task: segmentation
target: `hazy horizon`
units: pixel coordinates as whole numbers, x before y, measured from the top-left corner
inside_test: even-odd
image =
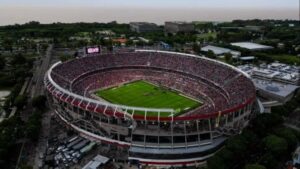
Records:
[[[27,0],[25,4],[23,0],[0,0],[0,25],[22,24],[31,21],[38,21],[42,23],[65,22],[63,23],[82,22],[105,22],[116,21],[120,23],[127,23],[133,21],[145,21],[160,24],[166,21],[180,20],[181,21],[230,21],[236,19],[287,19],[298,20],[298,8],[299,4],[298,0],[239,0],[200,0],[202,1],[193,0],[120,0],[66,0],[62,3],[57,0],[45,0],[41,1],[35,0]]]

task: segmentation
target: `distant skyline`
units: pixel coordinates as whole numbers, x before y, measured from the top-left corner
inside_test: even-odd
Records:
[[[0,25],[14,24],[17,23],[22,24],[34,20],[42,23],[63,22],[109,22],[115,20],[122,23],[133,21],[147,21],[161,24],[165,21],[173,20],[190,21],[229,21],[235,19],[298,19],[299,15],[299,0],[0,0]]]

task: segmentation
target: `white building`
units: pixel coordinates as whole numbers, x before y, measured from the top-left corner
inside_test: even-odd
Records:
[[[299,87],[300,83],[300,79],[299,72],[300,68],[296,66],[292,66],[280,63],[272,63],[270,64],[262,64],[258,66],[250,65],[244,65],[237,67],[240,69],[250,75],[253,81],[258,92],[258,95],[267,99],[271,100],[275,100],[279,102],[284,103],[292,98],[292,97],[295,92]]]
[[[166,33],[170,33],[175,34],[180,32],[185,33],[190,33],[194,31],[195,29],[194,25],[193,23],[183,22],[178,21],[176,22],[165,22],[165,31]]]
[[[237,58],[241,56],[241,52],[232,50],[227,48],[218,47],[216,46],[208,45],[206,46],[201,48],[201,51],[205,52],[212,51],[216,56],[223,57],[224,55],[224,54],[228,53],[232,54],[233,58]]]
[[[130,29],[135,32],[142,33],[146,32],[150,32],[159,30],[159,28],[156,24],[152,23],[144,22],[132,22],[128,23],[130,24]]]
[[[273,49],[273,47],[272,46],[268,46],[255,43],[249,42],[238,42],[234,43],[231,43],[232,46],[236,46],[242,48],[254,51],[257,50],[266,50]]]

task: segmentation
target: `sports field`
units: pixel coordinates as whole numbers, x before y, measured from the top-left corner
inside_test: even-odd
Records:
[[[160,87],[156,86],[145,81],[136,81],[124,85],[107,89],[96,91],[96,95],[112,103],[125,105],[129,106],[151,108],[166,108],[175,110],[176,113],[173,115],[175,116],[184,112],[202,105],[200,102],[191,99],[186,97],[175,91],[169,90],[168,88]],[[147,116],[158,116],[157,112],[147,112]],[[160,116],[163,117],[170,116],[170,113],[160,113]],[[135,112],[135,114],[139,113],[140,114],[145,112]]]

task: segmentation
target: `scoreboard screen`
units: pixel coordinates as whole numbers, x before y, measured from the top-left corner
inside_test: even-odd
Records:
[[[91,54],[100,53],[100,47],[98,46],[96,47],[88,47],[86,48],[86,52],[87,54]]]

